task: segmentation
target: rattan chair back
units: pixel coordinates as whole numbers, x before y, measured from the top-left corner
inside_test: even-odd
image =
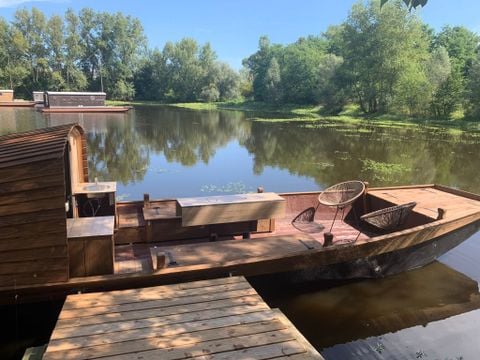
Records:
[[[404,204],[390,207],[372,212],[366,214],[360,217],[360,219],[378,228],[385,230],[391,230],[397,228],[405,223],[408,217],[408,216],[416,205],[416,201]]]

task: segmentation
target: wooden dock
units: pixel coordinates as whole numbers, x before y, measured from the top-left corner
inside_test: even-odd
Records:
[[[243,277],[225,278],[164,286],[109,292],[72,295],[67,297],[44,356],[45,360],[63,359],[157,359],[258,359],[324,359],[321,355],[312,347],[279,310],[271,309]]]

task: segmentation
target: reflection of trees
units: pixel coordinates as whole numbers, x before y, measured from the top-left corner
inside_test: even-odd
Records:
[[[23,132],[28,131],[39,128],[45,127],[45,118],[38,112],[34,111],[30,108],[18,108],[0,107],[0,135],[3,135],[18,132]]]
[[[90,180],[96,177],[103,180],[109,180],[120,181],[124,183],[143,180],[149,163],[149,156],[148,149],[143,145],[141,136],[137,133],[130,122],[127,121],[122,123],[109,123],[107,132],[92,132],[87,134],[87,143]]]
[[[151,154],[163,154],[168,162],[178,162],[185,166],[191,166],[200,161],[208,163],[218,148],[236,140],[254,156],[254,174],[261,174],[266,166],[287,169],[290,173],[315,179],[321,187],[348,179],[360,179],[371,182],[371,186],[436,182],[478,192],[480,188],[480,180],[476,170],[480,167],[480,158],[477,153],[479,138],[467,133],[453,134],[441,129],[435,130],[418,127],[388,127],[375,126],[368,123],[357,124],[280,122],[272,123],[246,121],[242,112],[202,112],[163,107],[144,107],[135,109],[135,121],[108,122],[106,133],[93,132],[88,134],[89,165],[91,177],[129,182],[142,180],[148,168]]]
[[[141,133],[145,144],[149,149],[158,153],[163,153],[168,162],[176,161],[185,166],[195,165],[200,160],[207,164],[211,157],[215,155],[216,149],[225,145],[234,139],[245,139],[249,134],[250,123],[243,120],[243,114],[239,112],[202,112],[162,107],[144,108],[137,116],[137,131]]]
[[[480,158],[477,153],[479,140],[467,133],[454,135],[442,130],[416,128],[384,128],[367,124],[351,125],[280,123],[265,123],[257,122],[252,124],[251,136],[242,143],[254,156],[254,173],[261,173],[266,165],[287,169],[293,174],[312,177],[321,185],[331,184],[348,179],[359,178],[370,182],[374,185],[414,184],[436,182],[472,190],[479,191],[479,178],[477,171],[480,165]],[[375,167],[366,167],[366,160],[371,160]]]

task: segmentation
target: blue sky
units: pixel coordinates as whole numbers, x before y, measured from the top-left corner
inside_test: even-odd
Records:
[[[166,41],[177,41],[184,37],[192,37],[201,43],[210,42],[218,55],[219,59],[227,62],[237,69],[241,67],[241,60],[256,51],[259,37],[267,34],[272,42],[285,44],[293,42],[300,37],[312,34],[317,35],[326,30],[329,25],[341,23],[347,16],[350,8],[356,0],[245,0],[238,1],[232,0],[91,0],[38,0],[34,1],[16,0],[0,0],[0,15],[10,21],[16,9],[35,6],[49,15],[54,14],[63,15],[67,7],[78,11],[86,6],[98,11],[121,12],[139,18],[143,25],[150,47],[163,48]],[[438,30],[444,25],[461,25],[480,33],[480,0],[429,0],[427,6],[419,11],[423,20]]]

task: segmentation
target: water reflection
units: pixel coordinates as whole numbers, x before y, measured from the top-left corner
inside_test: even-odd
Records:
[[[144,144],[152,151],[165,157],[168,162],[177,162],[184,166],[193,166],[200,162],[207,164],[211,158],[215,156],[216,150],[224,147],[231,141],[242,141],[250,135],[250,122],[244,121],[242,113],[236,112],[229,113],[215,112],[179,111],[178,109],[170,108],[147,107],[138,112],[136,131],[142,134]]]
[[[317,124],[308,124],[288,123],[274,124],[255,122],[252,126],[251,135],[243,145],[255,156],[254,170],[260,173],[265,166],[275,166],[288,169],[291,173],[314,178],[319,185],[336,183],[342,180],[356,178],[367,180],[374,185],[414,184],[435,182],[457,186],[469,189],[480,189],[480,180],[477,170],[480,165],[480,159],[477,155],[480,140],[477,134],[460,133],[452,134],[445,130],[424,128],[391,128],[377,127],[367,124],[344,125],[328,122]]]
[[[477,282],[439,262],[435,263],[421,269],[382,279],[360,281],[325,287],[325,283],[302,285],[286,291],[284,287],[275,289],[270,286],[268,292],[262,295],[267,297],[271,306],[279,307],[318,350],[328,359],[354,359],[361,354],[365,358],[397,359],[402,358],[416,358],[416,352],[422,350],[428,358],[439,359],[480,351],[480,345],[475,342],[468,343],[470,329],[478,333],[478,321],[480,317],[480,294]],[[450,333],[463,340],[463,348],[452,344],[451,339],[445,339],[446,343],[442,343],[442,338]],[[459,315],[468,320],[468,327],[455,318]]]
[[[166,107],[139,107],[126,114],[41,114],[30,109],[0,109],[0,134],[76,122],[87,130],[90,174],[106,180],[121,181],[120,191],[139,197],[144,191],[158,197],[200,195],[207,189],[209,193],[244,191],[261,186],[276,192],[313,190],[348,179],[362,179],[370,182],[372,186],[385,185],[427,183],[436,182],[480,193],[480,177],[477,170],[480,166],[478,152],[480,133],[445,130],[426,127],[389,126],[364,122],[351,124],[328,121],[320,122],[262,122],[250,121],[245,113],[230,111],[195,111]]]

